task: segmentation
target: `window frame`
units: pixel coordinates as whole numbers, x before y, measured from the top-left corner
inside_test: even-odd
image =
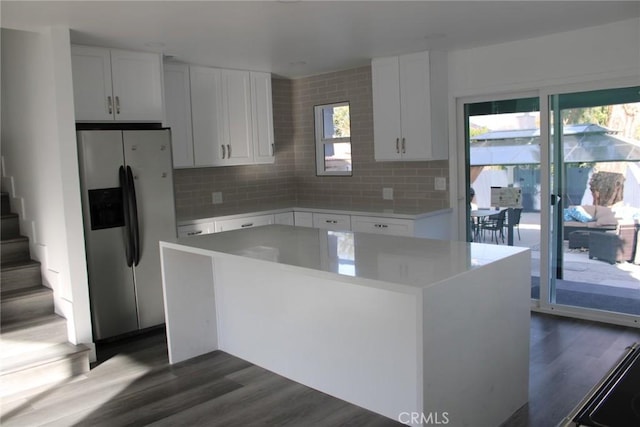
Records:
[[[325,148],[326,144],[349,143],[352,147],[351,136],[347,137],[333,138],[324,138],[324,109],[345,106],[349,106],[349,117],[351,117],[350,101],[343,101],[339,102],[316,105],[314,107],[314,125],[316,162],[316,176],[353,176],[353,161],[351,164],[351,170],[347,171],[327,171],[325,163]]]

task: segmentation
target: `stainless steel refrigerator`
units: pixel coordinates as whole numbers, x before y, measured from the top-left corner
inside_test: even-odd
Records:
[[[159,240],[175,237],[176,232],[170,131],[166,129],[150,130],[94,130],[77,132],[87,264],[94,340],[100,340],[164,323],[164,311],[159,250]]]

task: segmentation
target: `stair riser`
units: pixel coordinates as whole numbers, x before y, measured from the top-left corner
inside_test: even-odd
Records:
[[[31,368],[3,375],[0,378],[0,397],[6,396],[48,384],[62,382],[72,377],[84,374],[89,371],[89,365],[88,352],[84,352],[64,359],[55,361]]]
[[[7,214],[11,212],[10,206],[10,202],[8,194],[4,193],[2,193],[1,198],[1,206],[0,213],[4,215],[5,214]]]
[[[28,320],[40,316],[49,315],[54,312],[53,294],[50,291],[45,293],[37,294],[25,296],[21,298],[15,298],[7,300],[2,300],[1,305],[1,318],[2,322],[8,325],[16,322]]]
[[[20,235],[19,220],[19,216],[12,216],[3,218],[0,222],[0,235],[3,240],[17,237]]]
[[[0,251],[1,260],[2,264],[14,263],[17,262],[28,261],[30,257],[29,247],[28,240],[21,241],[9,242],[3,242],[0,246],[1,253]]]
[[[27,288],[37,286],[42,284],[42,280],[40,268],[39,264],[29,265],[22,268],[3,271],[1,277],[2,290],[5,291]]]

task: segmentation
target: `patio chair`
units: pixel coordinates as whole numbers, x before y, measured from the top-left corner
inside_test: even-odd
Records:
[[[504,228],[506,217],[507,210],[503,210],[497,214],[491,215],[486,219],[479,224],[480,229],[484,239],[484,232],[488,230],[491,234],[491,241],[498,243],[498,238],[499,236],[504,244]]]
[[[513,224],[514,229],[517,229],[518,235],[518,239],[521,240],[521,238],[519,228],[519,223],[521,219],[521,215],[523,210],[522,208],[513,208],[511,214],[507,216],[507,222],[505,223],[505,227],[506,229],[509,225],[509,220],[511,220]]]

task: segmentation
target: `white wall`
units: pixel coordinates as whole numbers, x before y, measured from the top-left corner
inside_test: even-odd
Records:
[[[28,236],[30,240],[31,256],[42,263],[43,283],[54,290],[56,312],[68,319],[69,340],[74,343],[91,343],[92,339],[77,158],[71,69],[69,29],[50,28],[37,32],[1,29],[1,73],[2,87],[1,98],[3,181],[12,198],[12,209],[21,215],[21,234]]]
[[[464,136],[458,99],[486,95],[496,95],[514,92],[538,91],[585,83],[598,85],[606,81],[627,81],[631,84],[640,84],[640,18],[628,20],[557,34],[466,50],[453,51],[449,53],[450,133],[450,157],[451,205],[459,224],[465,224],[465,193]],[[465,236],[463,232],[458,231],[458,236]]]

